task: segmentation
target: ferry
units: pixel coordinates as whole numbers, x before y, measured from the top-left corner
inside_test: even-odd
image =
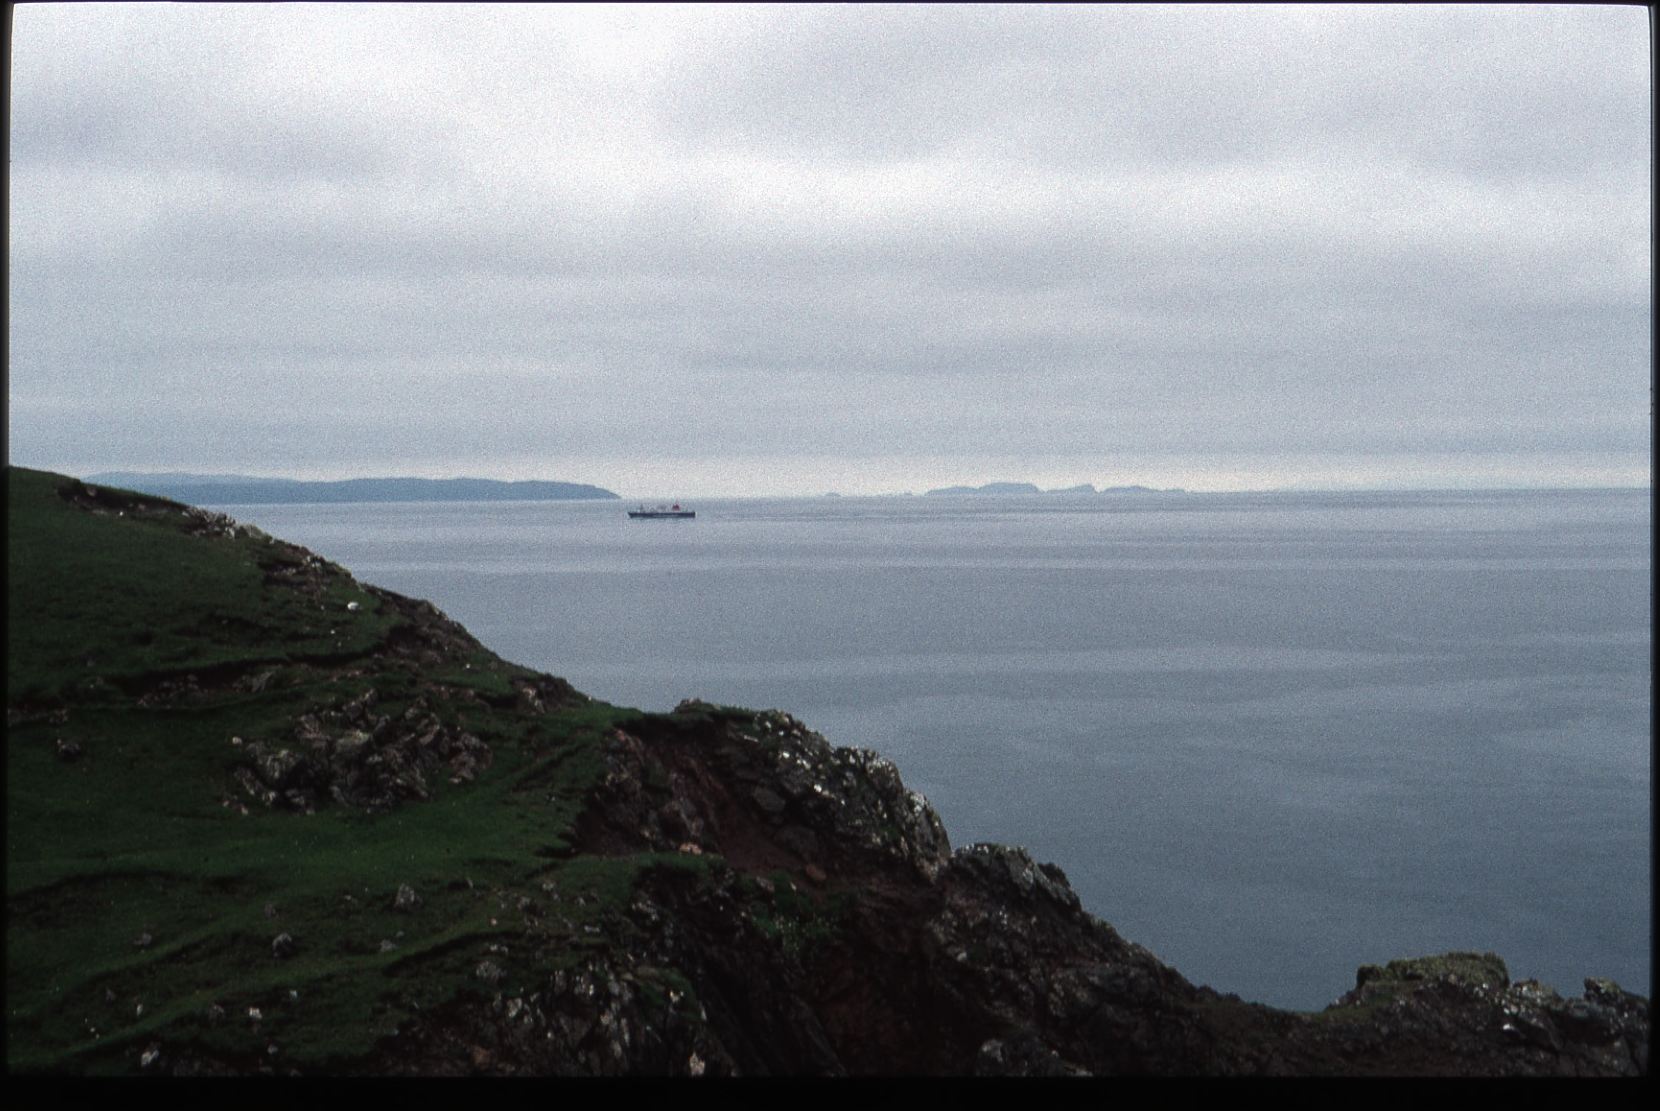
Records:
[[[647,509],[642,503],[637,510],[628,511],[628,516],[632,519],[690,519],[695,518],[695,511],[683,509],[679,504],[669,505],[660,505],[652,509]]]

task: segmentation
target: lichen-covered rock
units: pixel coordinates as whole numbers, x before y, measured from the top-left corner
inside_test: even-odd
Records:
[[[866,751],[834,748],[788,715],[730,710],[694,702],[618,729],[607,748],[606,774],[579,826],[582,844],[609,852],[686,850],[680,834],[695,821],[700,849],[726,862],[698,884],[660,874],[647,881],[651,914],[638,917],[649,958],[684,973],[711,1007],[708,1031],[741,1071],[836,1073],[907,1072],[1018,1075],[1131,1074],[1627,1074],[1646,1070],[1647,1002],[1601,980],[1572,1002],[1530,982],[1512,985],[1502,960],[1490,954],[1453,953],[1365,967],[1350,994],[1317,1016],[1281,1012],[1198,987],[1082,909],[1063,872],[1016,848],[976,844],[952,852],[933,809],[904,786],[891,764]],[[780,869],[797,877],[783,888],[766,874]]]
[[[99,685],[92,648],[76,655],[72,701],[87,696],[111,705],[124,690],[144,713],[234,695],[211,714],[213,764],[258,804],[302,812],[330,804],[380,812],[462,788],[494,766],[490,737],[511,769],[472,799],[491,822],[488,852],[391,854],[403,820],[338,823],[326,843],[364,828],[388,872],[318,907],[319,878],[335,883],[341,854],[318,853],[333,871],[290,887],[270,951],[297,985],[197,982],[191,954],[241,946],[269,891],[254,877],[210,885],[215,899],[247,897],[208,946],[198,931],[130,912],[111,916],[118,945],[139,922],[165,931],[163,946],[144,931],[121,960],[94,961],[96,981],[47,1000],[25,1025],[51,1026],[53,1011],[96,1016],[108,1054],[74,1032],[42,1060],[168,1075],[269,1074],[301,1066],[345,1073],[443,1075],[1275,1075],[1632,1075],[1648,1070],[1649,1001],[1605,980],[1587,980],[1579,998],[1510,974],[1494,954],[1450,953],[1364,966],[1346,996],[1316,1015],[1279,1011],[1197,986],[1082,908],[1062,871],[1019,849],[978,843],[953,851],[935,811],[875,752],[834,746],[790,715],[685,702],[671,714],[558,713],[587,701],[560,680],[494,664],[475,640],[431,605],[352,583],[341,569],[303,550],[272,542],[257,557],[267,588],[332,624],[393,618],[374,647],[242,660]],[[221,549],[268,542],[225,517],[73,484],[62,496],[105,516],[142,508]],[[8,705],[8,722],[50,746],[68,723],[67,708]],[[107,769],[117,745],[100,733],[77,770],[52,772],[57,784]],[[361,1003],[350,1049],[316,1051]],[[294,814],[234,826],[238,835],[281,834]],[[201,788],[247,816],[219,778]],[[56,929],[56,893],[31,916]],[[236,703],[282,710],[231,721]],[[110,1037],[112,1015],[143,1026]]]
[[[389,810],[403,802],[430,797],[429,775],[443,775],[453,783],[468,782],[489,766],[494,758],[489,745],[470,733],[445,723],[424,694],[397,717],[373,713],[378,694],[372,687],[341,704],[302,715],[295,722],[290,746],[255,740],[240,745],[241,764],[232,774],[245,791],[263,803],[308,811],[324,799],[373,812]]]

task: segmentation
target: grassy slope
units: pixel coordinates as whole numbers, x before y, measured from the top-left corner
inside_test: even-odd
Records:
[[[94,514],[58,494],[68,479],[12,468],[9,475],[7,739],[7,1066],[17,1071],[130,1072],[152,1038],[192,1041],[222,1057],[318,1070],[365,1053],[410,1011],[483,989],[472,972],[493,939],[513,938],[499,990],[513,990],[516,980],[580,958],[616,916],[641,866],[684,866],[640,857],[609,861],[568,857],[568,839],[581,799],[601,771],[595,750],[602,731],[636,713],[594,703],[541,716],[500,714],[465,698],[437,704],[437,713],[492,745],[494,764],[465,788],[440,783],[433,800],[372,817],[330,805],[311,815],[262,808],[239,793],[229,775],[239,753],[231,737],[285,741],[298,714],[376,689],[394,714],[415,695],[410,674],[378,671],[375,654],[402,619],[338,568],[317,597],[262,585],[296,550],[255,535],[187,535],[185,509],[152,498]],[[167,676],[252,663],[276,676],[260,694],[225,686],[147,709],[133,698]],[[483,651],[445,670],[450,682],[499,698],[518,669]],[[399,884],[413,885],[424,901],[413,914],[391,908]],[[277,958],[271,942],[284,931],[298,943],[293,956]],[[78,760],[60,759],[57,741],[80,745]]]

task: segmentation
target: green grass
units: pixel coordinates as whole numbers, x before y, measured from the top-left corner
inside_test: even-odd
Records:
[[[331,578],[320,598],[303,597],[293,590],[264,590],[265,569],[294,561],[282,544],[243,533],[234,538],[191,536],[180,530],[188,521],[186,508],[157,499],[138,499],[124,517],[72,508],[58,492],[70,479],[10,467],[8,489],[8,702],[61,699],[79,690],[84,696],[143,677],[230,665],[358,655],[381,643],[394,623],[375,598],[344,573]]]
[[[298,558],[293,549],[256,536],[188,535],[185,511],[153,498],[127,502],[124,514],[88,512],[58,494],[72,479],[12,469],[9,475],[7,737],[7,1067],[17,1072],[130,1073],[152,1040],[252,1065],[275,1043],[275,1065],[323,1072],[361,1058],[413,1013],[472,993],[533,990],[537,977],[580,960],[628,931],[625,911],[642,876],[656,868],[710,869],[713,860],[657,854],[608,859],[572,855],[573,827],[603,770],[603,737],[639,712],[592,702],[542,715],[517,712],[514,680],[534,675],[474,646],[421,676],[375,655],[403,619],[338,568],[322,572],[317,594],[267,582],[267,571]],[[328,804],[311,814],[266,809],[244,795],[232,779],[243,742],[290,743],[300,714],[339,704],[374,687],[377,713],[396,713],[422,695],[438,717],[488,742],[494,761],[474,782],[456,786],[435,775],[432,799],[374,816]],[[217,669],[246,675],[273,669],[273,680],[258,693],[209,682],[198,696],[142,707],[132,697],[162,680]],[[493,944],[507,978],[487,989],[473,974]],[[423,901],[413,913],[392,909],[399,884],[412,885]],[[664,992],[689,990],[675,970],[655,970]],[[292,956],[274,956],[271,941],[285,931],[297,942]],[[78,760],[60,759],[59,741],[79,745]]]
[[[839,934],[852,900],[848,893],[833,893],[817,899],[794,885],[788,872],[776,871],[771,878],[773,890],[762,898],[758,888],[751,887],[753,920],[761,932],[795,960],[807,963]]]
[[[272,1015],[287,1015],[286,990],[299,989],[310,1016],[330,1016],[325,1024],[269,1018],[264,1036],[292,1040],[289,1055],[316,1064],[369,1049],[384,997],[418,999],[410,984],[430,985],[440,993],[465,985],[478,958],[420,962],[427,950],[508,932],[491,926],[492,891],[539,895],[536,881],[550,873],[547,852],[567,847],[571,824],[587,783],[560,777],[557,802],[539,805],[519,797],[526,774],[551,761],[509,749],[474,785],[441,789],[433,800],[370,818],[338,807],[304,815],[255,808],[245,817],[214,802],[203,779],[193,779],[199,800],[174,786],[172,807],[137,807],[130,767],[101,771],[88,762],[27,768],[11,761],[11,782],[53,776],[74,781],[71,790],[12,794],[8,826],[8,1059],[15,1068],[60,1067],[88,1053],[94,1061],[216,1002],[236,1010],[268,1000]],[[585,862],[573,885],[607,905],[623,902],[635,872],[602,862]],[[411,915],[391,909],[396,890],[406,882],[420,893],[424,904]],[[271,953],[272,938],[289,931],[299,943],[295,957],[279,961]],[[103,1006],[106,989],[122,1000],[146,1001],[145,1017]],[[135,949],[132,940],[145,932],[154,937],[150,949]],[[79,1036],[90,1025],[101,1030],[100,1046]],[[398,940],[391,955],[378,952],[381,939]],[[263,915],[267,901],[279,908],[274,920]]]

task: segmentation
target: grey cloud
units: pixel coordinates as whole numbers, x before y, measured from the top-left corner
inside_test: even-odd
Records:
[[[1641,58],[1625,54],[1610,66],[1608,52],[1641,30],[1634,12],[1610,9],[1566,15],[1554,9],[1247,6],[994,6],[947,14],[924,6],[865,10],[857,21],[833,10],[775,15],[776,36],[731,36],[670,73],[670,117],[679,133],[716,144],[772,146],[821,158],[917,157],[964,146],[978,153],[1095,166],[1256,161],[1313,144],[1348,144],[1437,166],[1505,176],[1607,163],[1637,169],[1631,154],[1647,134],[1643,121],[1628,116],[1631,94],[1648,79]],[[1552,64],[1540,64],[1539,41],[1549,41]]]
[[[107,444],[168,443],[168,465],[357,468],[367,459],[532,459],[555,443],[567,455],[1007,456],[1099,450],[1435,452],[1599,449],[1639,465],[1651,310],[1644,26],[1627,9],[912,7],[625,10],[317,7],[120,12],[108,27],[90,13],[48,5],[19,19],[12,141],[12,437],[38,462]]]

